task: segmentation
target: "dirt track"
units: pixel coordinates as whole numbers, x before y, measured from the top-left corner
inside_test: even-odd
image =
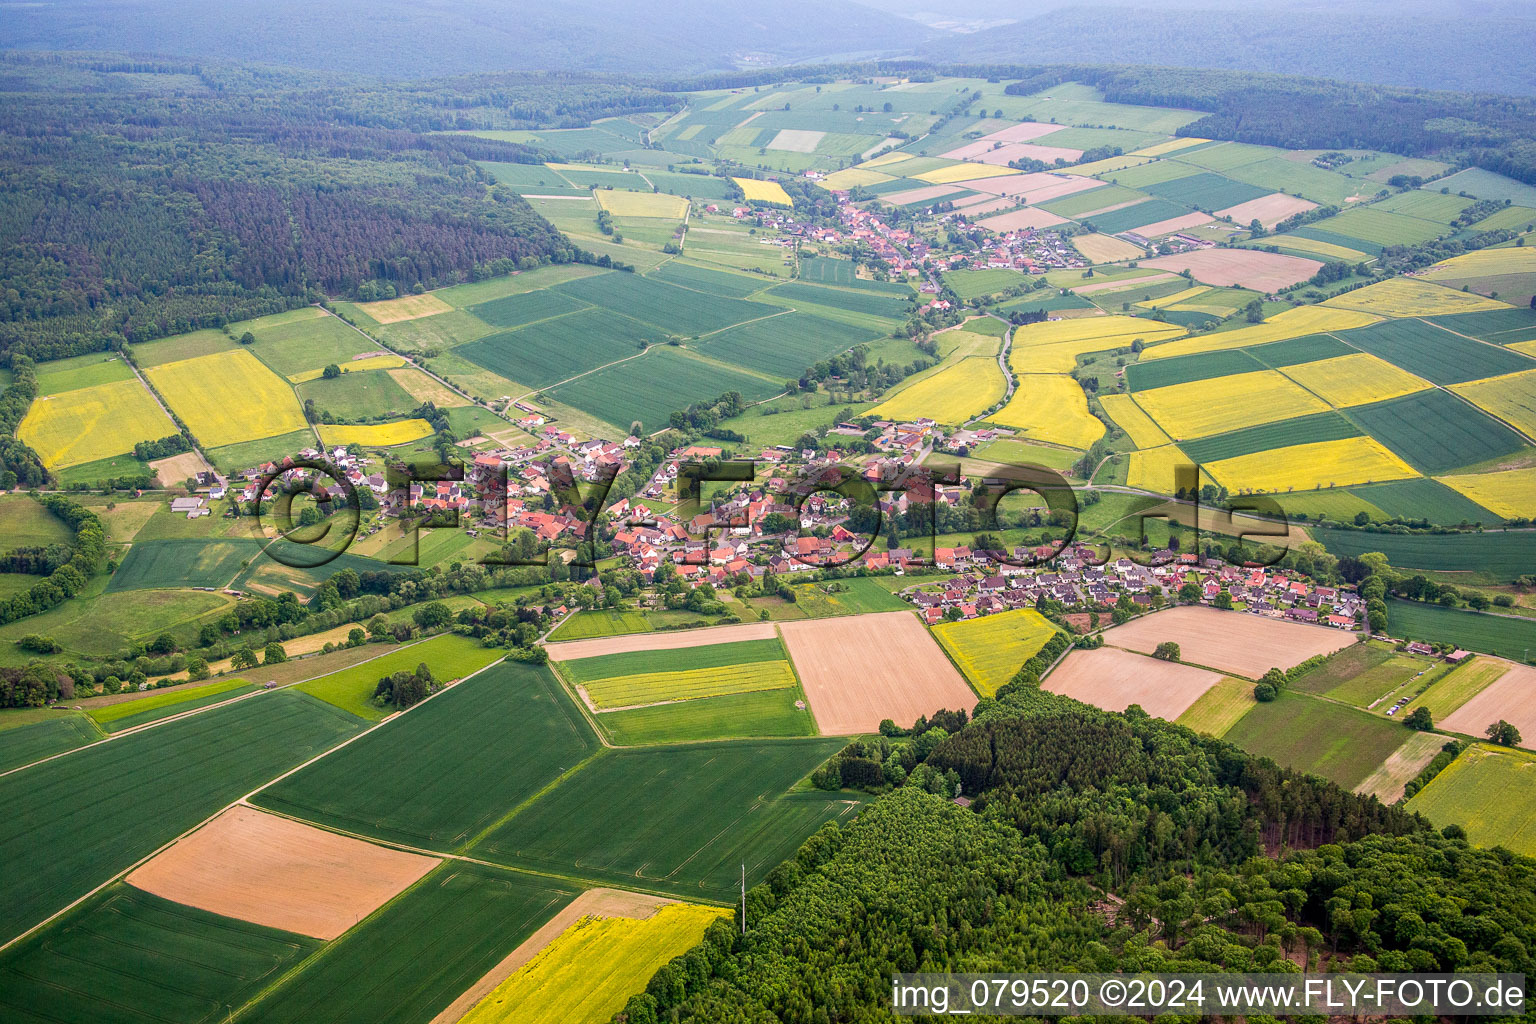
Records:
[[[774,638],[776,634],[773,622],[765,622],[665,632],[632,634],[548,644],[546,648],[552,661],[566,661],[612,654],[642,651],[681,649],[712,644]]]
[[[974,693],[913,613],[901,611],[781,623],[784,641],[801,680],[821,734],[844,735],[873,732],[886,717],[905,727],[941,708],[970,710],[977,698]]]
[[[231,917],[326,940],[337,937],[438,865],[439,859],[391,850],[240,805],[232,808],[129,874],[126,880],[138,888],[170,900]]]
[[[1132,704],[1139,704],[1148,714],[1170,721],[1175,720],[1208,690],[1223,678],[1220,674],[1182,664],[1162,661],[1110,647],[1073,652],[1044,680],[1044,689],[1111,711],[1122,711]]]
[[[1358,635],[1348,631],[1198,606],[1181,606],[1138,618],[1103,633],[1106,644],[1150,655],[1161,641],[1174,641],[1180,645],[1182,662],[1219,669],[1255,680],[1271,667],[1289,668],[1316,655],[1331,653],[1355,643]]]
[[[585,890],[561,910],[433,1019],[429,1024],[454,1024],[506,979],[530,961],[565,930],[583,917],[648,919],[659,907],[679,901],[644,894],[605,888]]]

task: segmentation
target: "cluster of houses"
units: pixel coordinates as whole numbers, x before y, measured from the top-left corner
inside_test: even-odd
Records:
[[[1033,228],[1021,228],[992,235],[978,250],[931,256],[934,267],[941,270],[980,269],[1011,269],[1038,275],[1049,270],[1086,268],[1090,264],[1071,243],[1069,238],[1057,232]]]

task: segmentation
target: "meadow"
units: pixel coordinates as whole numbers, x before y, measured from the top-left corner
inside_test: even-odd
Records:
[[[306,428],[306,422],[292,389],[248,351],[236,350],[170,363],[148,369],[145,375],[202,445],[214,447],[285,434]]]
[[[979,694],[985,697],[995,695],[999,687],[1009,680],[1029,658],[1033,657],[1057,630],[1051,622],[1032,609],[1018,609],[970,620],[940,624],[931,628],[934,636]]]
[[[256,339],[250,350],[277,373],[285,377],[319,369],[330,363],[346,366],[358,354],[377,351],[377,346],[342,320],[313,307],[233,325],[230,329],[238,335],[248,330]]]
[[[320,947],[319,941],[221,916],[166,900],[119,882],[82,905],[45,932],[0,953],[0,1015],[15,1021],[48,1019],[106,1021],[128,1024],[173,1020],[186,1024],[214,1024],[228,1015],[227,1006],[240,1006]],[[44,1007],[49,1017],[36,1015]]]
[[[35,450],[45,466],[51,470],[86,464],[131,451],[136,442],[155,440],[177,433],[177,428],[153,397],[136,378],[77,389],[35,400],[18,427],[16,436]]]
[[[1509,670],[1509,666],[1501,661],[1488,658],[1477,658],[1441,676],[1399,712],[1405,716],[1420,706],[1428,707],[1435,722],[1444,729],[1444,721]]]
[[[45,547],[51,544],[69,544],[74,538],[64,521],[54,515],[39,501],[30,496],[22,494],[0,494],[0,519],[5,523],[4,550],[29,547]]]
[[[1299,693],[1285,692],[1274,702],[1257,704],[1222,737],[1228,742],[1290,768],[1326,778],[1346,789],[1353,789],[1374,772],[1406,739],[1409,732],[1401,725],[1361,711]]]
[[[419,1024],[432,1019],[577,895],[577,887],[559,880],[459,861],[445,865],[328,946],[327,952],[261,995],[246,1013],[265,1024],[307,1024],[317,1018],[366,1020],[372,1024]],[[383,964],[413,964],[411,970],[379,970]]]
[[[501,1024],[512,1020],[522,1024],[578,1024],[606,1021],[622,1009],[630,996],[641,990],[659,968],[696,945],[713,922],[732,913],[727,909],[676,903],[659,906],[649,918],[586,916],[574,923],[461,1019],[464,1024]]]
[[[491,664],[505,655],[503,650],[484,647],[479,641],[454,634],[444,634],[339,672],[299,684],[298,690],[367,720],[379,721],[394,709],[378,707],[370,700],[381,677],[401,671],[414,671],[419,664],[426,663],[438,681],[443,683],[462,678]]]
[[[6,863],[29,863],[29,872],[0,877],[0,938],[12,937],[64,906],[257,785],[358,733],[364,722],[302,695],[278,691],[205,711],[178,721],[86,748],[0,779],[0,852]],[[80,778],[92,779],[88,794],[81,795]]]
[[[476,858],[630,886],[729,900],[745,863],[749,887],[793,851],[825,821],[836,819],[857,805],[847,795],[786,792],[844,744],[844,739],[740,742],[607,751],[522,808],[469,849]]]
[[[1536,769],[1536,755],[1480,744],[1471,746],[1407,803],[1408,810],[1423,814],[1438,826],[1461,825],[1472,843],[1482,847],[1500,846],[1526,856],[1536,856],[1536,788],[1530,784]]]
[[[133,379],[133,370],[119,354],[95,353],[41,363],[35,367],[39,396],[49,396],[98,385]]]
[[[726,739],[809,736],[815,734],[815,724],[809,710],[794,705],[800,698],[798,687],[783,688],[696,699],[598,714],[595,719],[616,746],[626,746],[695,742]]]
[[[296,389],[301,401],[314,401],[316,406],[340,420],[370,419],[403,414],[415,406],[415,401],[384,369],[352,370],[330,379],[319,378],[299,383]]]
[[[134,700],[90,708],[86,715],[109,734],[132,728],[173,715],[223,702],[256,690],[258,686],[243,679],[236,678],[221,680],[202,686],[174,690]]]
[[[257,794],[252,802],[272,810],[386,840],[442,850],[457,850],[513,807],[586,758],[598,745],[588,726],[546,668],[509,661],[456,686],[396,718],[358,742]]]
[[[1404,600],[1390,600],[1388,604],[1390,628],[1394,636],[1437,642],[1449,642],[1468,650],[1489,654],[1498,654],[1520,662],[1536,643],[1536,620],[1488,614]],[[1530,561],[1507,564],[1502,567],[1511,574],[1521,564],[1529,567]]]

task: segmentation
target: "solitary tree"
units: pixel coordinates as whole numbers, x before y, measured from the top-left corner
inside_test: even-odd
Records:
[[[1432,713],[1428,707],[1421,705],[1413,710],[1405,719],[1405,723],[1409,728],[1421,731],[1431,731],[1433,727]]]
[[[1501,719],[1488,727],[1487,734],[1490,741],[1500,746],[1518,746],[1521,742],[1522,737],[1518,729],[1506,721]]]
[[[266,644],[263,655],[263,663],[268,665],[279,664],[287,661],[288,659],[285,651],[281,644],[276,642]]]
[[[1176,662],[1181,661],[1181,650],[1178,642],[1166,641],[1158,644],[1153,654],[1154,658],[1165,661]]]

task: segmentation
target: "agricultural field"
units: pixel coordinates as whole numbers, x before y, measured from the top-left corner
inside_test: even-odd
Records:
[[[297,383],[296,390],[302,402],[312,401],[331,418],[342,420],[373,419],[403,414],[415,406],[411,396],[385,371],[386,367],[371,369],[351,369],[334,378],[324,379],[317,374],[314,379]],[[400,361],[392,356],[391,368],[398,368]]]
[[[722,900],[733,898],[744,862],[750,887],[821,825],[856,810],[859,802],[842,794],[787,792],[846,742],[836,738],[701,744],[606,751],[522,807],[469,848],[474,857],[507,865],[581,876],[606,882]]]
[[[1536,432],[1536,367],[1498,377],[1456,385],[1452,390],[1490,414],[1529,436]]]
[[[246,350],[224,352],[166,364],[148,369],[145,375],[202,445],[214,447],[279,435],[304,429],[306,422],[291,387]]]
[[[1482,847],[1500,846],[1525,856],[1536,856],[1536,789],[1530,784],[1536,769],[1536,755],[1483,744],[1472,745],[1406,804],[1408,810],[1423,814],[1438,826],[1461,825],[1472,843]]]
[[[1440,535],[1433,534],[1403,535],[1322,529],[1317,535],[1331,553],[1340,556],[1379,551],[1387,555],[1394,568],[1444,572],[1480,573],[1502,581],[1510,581],[1523,572],[1521,567],[1536,564],[1536,535],[1525,532],[1495,532]],[[1373,501],[1395,485],[1386,485],[1381,488],[1360,489]],[[1432,481],[1425,481],[1443,489],[1456,501],[1470,505],[1463,497]],[[1433,521],[1459,523],[1454,514],[1429,517]],[[1483,518],[1492,521],[1492,513],[1485,513]],[[1404,611],[1405,615],[1417,616],[1417,612]],[[1431,505],[1423,511],[1434,511]],[[1392,505],[1384,505],[1390,512]]]
[[[811,618],[823,618],[832,616],[908,610],[911,606],[882,587],[878,580],[854,577],[830,582],[791,585],[795,596],[795,606]]]
[[[1140,409],[1129,395],[1119,394],[1105,394],[1099,399],[1104,411],[1138,448],[1151,448],[1170,443],[1170,439],[1145,412]]]
[[[233,678],[184,689],[179,688],[133,700],[118,702],[90,708],[87,712],[88,717],[109,734],[136,727],[174,715],[223,702],[257,690],[258,686],[243,679]]]
[[[1177,476],[1180,467],[1194,465],[1193,460],[1176,445],[1169,444],[1129,453],[1126,482],[1128,487],[1170,495],[1186,488],[1177,485]],[[1209,474],[1202,471],[1202,480],[1209,479]]]
[[[1022,376],[1012,399],[1002,409],[988,417],[990,422],[1018,430],[1030,439],[1085,450],[1106,433],[1104,423],[1089,412],[1086,397],[1080,386],[1069,375],[1037,374]]]
[[[1442,676],[1406,706],[1400,714],[1406,715],[1422,705],[1429,708],[1433,719],[1438,726],[1510,669],[1510,663],[1494,658],[1479,656]]]
[[[521,800],[528,798],[586,757],[598,746],[591,730],[546,668],[509,661],[451,688],[345,748],[262,791],[251,802],[277,812],[385,840],[445,851],[459,850]]]
[[[595,720],[617,746],[639,746],[662,743],[696,742],[725,739],[810,736],[816,733],[815,722],[800,695],[798,686],[713,697],[707,697],[601,713]]]
[[[742,190],[748,203],[761,203],[787,207],[792,206],[792,201],[779,182],[746,178],[731,178]]]
[[[1257,704],[1225,733],[1224,739],[1251,753],[1271,758],[1282,766],[1321,776],[1349,790],[1361,785],[1413,735],[1400,724],[1366,712],[1304,694],[1286,691],[1274,702]]]
[[[876,332],[802,312],[789,312],[781,315],[726,329],[694,343],[691,348],[709,357],[757,371],[795,380],[810,366],[861,343],[874,340]]]
[[[1420,471],[1429,474],[1442,474],[1454,469],[1517,453],[1527,448],[1526,441],[1507,426],[1467,405],[1445,390],[1433,389],[1396,400],[1352,409],[1351,417],[1375,438]]]
[[[1112,647],[1073,651],[1041,682],[1044,689],[1111,711],[1122,711],[1132,705],[1140,706],[1147,714],[1175,722],[1224,677],[1219,673],[1182,664],[1161,661]]]
[[[1234,330],[1178,339],[1149,347],[1142,355],[1143,361],[1262,345],[1325,332],[1344,331],[1367,326],[1382,318],[1354,310],[1336,309],[1325,306],[1301,306],[1275,314],[1259,324]]]
[[[1367,353],[1358,352],[1318,361],[1285,366],[1281,372],[1331,405],[1340,408],[1386,401],[1430,388],[1430,383]]]
[[[1480,653],[1523,658],[1529,649],[1536,646],[1536,620],[1475,612],[1404,600],[1390,600],[1388,606],[1392,634],[1401,638],[1453,643],[1462,648]],[[1501,562],[1499,568],[1512,574],[1517,567],[1531,562]],[[1411,566],[1413,559],[1394,560],[1393,565]],[[1495,551],[1480,552],[1485,557],[1496,557]],[[1437,566],[1412,566],[1419,568],[1437,568]],[[1370,550],[1379,550],[1383,545],[1375,545]],[[1445,538],[1426,537],[1431,541]]]
[[[363,335],[342,320],[313,307],[306,308],[234,325],[230,329],[238,334],[248,331],[256,338],[249,350],[281,376],[290,378],[308,371],[318,371],[331,362],[345,367],[359,356],[376,353],[385,355]]]
[[[696,945],[710,924],[732,913],[728,909],[669,902],[627,914],[581,916],[460,1019],[465,1024],[603,1024],[622,1008],[630,995],[643,990],[650,977],[665,963]]]
[[[61,394],[41,396],[33,402],[16,431],[19,439],[33,448],[49,470],[58,470],[93,462],[132,451],[135,442],[156,440],[177,433],[177,428],[155,399],[136,378],[69,390]]]
[[[387,423],[355,425],[334,425],[322,424],[317,427],[323,443],[329,446],[342,446],[356,444],[366,447],[393,447],[417,441],[429,436],[433,433],[431,426],[425,419],[404,419]]]
[[[1255,680],[1271,667],[1289,668],[1313,656],[1331,653],[1353,644],[1357,635],[1351,632],[1198,606],[1172,608],[1137,618],[1103,633],[1106,644],[1150,655],[1161,641],[1174,641],[1180,644],[1182,661],[1192,665],[1205,666]]]
[[[1248,249],[1233,248],[1200,250],[1141,261],[1141,266],[1176,272],[1190,271],[1194,280],[1209,285],[1245,288],[1267,293],[1307,280],[1322,266],[1320,261]],[[1134,207],[1124,213],[1130,213],[1140,207]]]
[[[1418,776],[1441,751],[1444,745],[1444,738],[1434,733],[1414,732],[1371,775],[1354,788],[1356,793],[1373,796],[1388,805],[1398,802],[1405,794],[1406,785]]]
[[[1515,373],[1536,368],[1529,358],[1508,349],[1480,343],[1419,319],[1399,319],[1348,332],[1341,337],[1352,346],[1377,356],[1435,384],[1450,385]]]
[[[114,354],[93,353],[85,355],[45,362],[35,366],[38,388],[37,394],[44,397],[134,378],[133,370],[121,356]]]
[[[444,1012],[546,923],[552,913],[563,913],[577,895],[577,886],[554,879],[465,862],[451,862],[430,875],[327,947],[326,953],[262,994],[248,1012],[266,1024],[310,1024],[315,1018],[367,1020],[371,1024],[418,1024]],[[411,971],[379,970],[380,963],[416,965]]]
[[[100,740],[103,734],[87,716],[48,709],[45,717],[28,716],[26,712],[7,712],[0,716],[0,774]]]
[[[1197,438],[1324,411],[1328,406],[1275,370],[1260,370],[1211,380],[1172,385],[1137,393],[1136,402],[1174,441]]]
[[[727,391],[738,391],[749,401],[760,401],[780,392],[782,380],[756,376],[685,355],[672,347],[662,346],[649,349],[644,355],[615,366],[608,366],[550,389],[549,396],[617,426],[617,437],[626,432],[629,424],[638,421],[647,432],[665,427],[671,414],[699,401],[711,401]]]
[[[1221,738],[1258,702],[1253,696],[1254,685],[1247,680],[1225,676],[1207,690],[1176,719],[1176,723],[1203,734]]]
[[[1477,295],[1422,281],[1394,278],[1326,300],[1324,306],[1359,311],[1386,317],[1407,317],[1436,316],[1508,308],[1506,304]]]
[[[401,649],[343,671],[301,683],[298,690],[365,719],[376,721],[386,717],[389,711],[374,705],[371,699],[380,678],[400,671],[414,671],[419,664],[427,664],[438,682],[447,683],[479,671],[502,657],[503,650],[483,647],[478,641],[454,634],[446,634]]]
[[[588,308],[476,340],[458,348],[455,354],[506,378],[534,387],[547,387],[607,364],[638,355],[646,345],[662,342],[667,337],[656,328],[605,309]],[[535,292],[528,297],[559,292]]]
[[[1018,609],[970,620],[939,624],[932,628],[933,635],[981,696],[991,696],[1018,671],[1025,661],[1034,656],[1057,630],[1051,622],[1032,609]]]
[[[881,720],[889,718],[904,726],[939,708],[970,708],[975,695],[912,611],[893,612],[785,622],[779,627],[821,734],[842,735],[875,732]]]
[[[805,304],[888,318],[900,318],[907,307],[907,294],[892,294],[861,287],[829,286],[795,281],[773,287],[763,297],[765,301],[777,301],[798,306]]]
[[[1524,468],[1484,474],[1441,476],[1440,481],[1485,508],[1508,520],[1528,518],[1532,509],[1536,507],[1536,469]]]
[[[889,394],[869,415],[899,421],[925,416],[947,424],[960,424],[985,411],[1003,398],[1006,386],[995,359],[987,356],[973,356],[944,367],[934,374],[904,385]]]
[[[634,274],[616,273],[572,280],[555,286],[557,291],[597,306],[634,317],[675,336],[696,336],[771,314],[773,310],[760,304],[726,296],[712,295]]]
[[[592,705],[599,709],[625,708],[665,702],[795,687],[795,677],[782,644],[776,638],[652,651],[641,651],[559,662],[562,674],[578,686]]]
[[[566,641],[647,632],[651,628],[642,613],[630,610],[595,609],[576,612],[563,621],[550,635],[550,641]]]
[[[0,878],[0,936],[13,937],[58,910],[256,786],[358,733],[364,722],[303,695],[280,691],[213,708],[182,720],[92,746],[0,778],[0,847],[7,863],[31,862],[29,873]],[[92,778],[90,801],[77,800],[81,777]]]
[[[1536,670],[1524,664],[1494,662],[1506,669],[1484,687],[1473,694],[1459,707],[1436,722],[1441,729],[1481,738],[1486,735],[1487,728],[1498,720],[1506,720],[1520,731],[1522,736],[1521,747],[1536,748]],[[1479,659],[1480,664],[1490,659]]]
[[[1231,490],[1279,493],[1383,482],[1417,476],[1416,471],[1372,438],[1353,437],[1292,446],[1205,463],[1203,468],[1219,483]]]

